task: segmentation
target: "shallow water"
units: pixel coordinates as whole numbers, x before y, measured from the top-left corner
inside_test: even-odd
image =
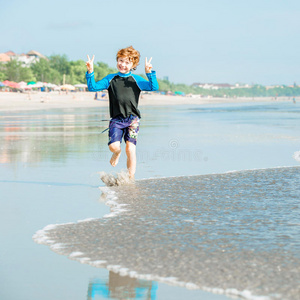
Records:
[[[135,292],[139,290],[139,286],[156,286],[155,294],[157,299],[200,299],[225,299],[226,297],[178,287],[171,287],[162,283],[152,281],[128,280],[128,284],[120,282],[119,286],[110,280],[112,271],[92,267],[72,261],[32,242],[32,234],[49,224],[73,223],[81,219],[98,218],[109,212],[98,187],[103,185],[98,173],[102,171],[109,173],[118,172],[126,167],[125,154],[121,155],[119,166],[115,169],[109,165],[110,154],[107,147],[107,135],[99,133],[107,127],[107,109],[100,109],[58,109],[28,112],[0,112],[0,203],[1,207],[0,230],[1,253],[0,258],[2,284],[0,292],[0,299],[22,299],[25,295],[30,299],[87,299],[91,286],[105,286],[128,292],[133,284]],[[234,170],[288,166],[299,166],[299,162],[293,157],[294,153],[300,150],[299,106],[288,103],[274,103],[263,104],[234,104],[202,106],[141,107],[142,119],[137,151],[138,161],[136,179],[219,173]],[[96,294],[98,300],[106,297]]]
[[[130,277],[168,282],[191,288],[200,288],[212,291],[218,290],[228,294],[239,295],[253,300],[257,296],[264,296],[273,299],[295,299],[300,292],[299,286],[300,276],[300,225],[299,221],[300,203],[300,167],[237,172],[224,174],[206,175],[143,180],[133,184],[107,189],[107,202],[112,208],[112,213],[101,219],[87,220],[74,224],[48,226],[34,236],[35,241],[50,246],[53,251],[84,263],[98,267],[104,267]]]

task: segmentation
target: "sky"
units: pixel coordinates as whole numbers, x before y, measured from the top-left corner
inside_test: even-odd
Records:
[[[140,74],[144,72],[144,57],[152,57],[153,68],[157,73],[158,78],[168,77],[171,82],[188,84],[199,83],[240,83],[269,85],[276,84],[300,84],[300,0],[254,0],[250,1],[240,0],[159,0],[144,1],[140,0],[90,0],[86,2],[81,0],[68,1],[64,0],[41,1],[35,0],[0,0],[0,26],[1,30],[0,53],[11,50],[19,54],[35,50],[47,56],[55,54],[66,55],[71,60],[86,59],[86,55],[95,55],[95,61],[102,61],[112,67],[116,66],[115,56],[118,50],[131,45],[141,53],[141,61],[136,73]]]

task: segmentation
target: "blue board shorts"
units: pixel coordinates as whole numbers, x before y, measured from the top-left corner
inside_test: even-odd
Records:
[[[137,141],[137,138],[139,130],[140,120],[137,116],[131,115],[130,116],[125,118],[121,116],[117,116],[117,117],[111,119],[109,125],[109,140],[108,145],[112,144],[111,143],[119,141],[122,142],[122,138],[124,137],[125,144],[128,141],[136,145]]]

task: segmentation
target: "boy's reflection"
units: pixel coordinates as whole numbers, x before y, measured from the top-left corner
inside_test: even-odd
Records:
[[[104,280],[98,279],[94,279],[89,283],[88,292],[88,300],[93,300],[106,298],[109,299],[130,299],[151,300],[155,300],[156,296],[157,284],[151,281],[141,280],[127,276],[121,276],[118,274],[111,271],[110,270],[108,284]]]

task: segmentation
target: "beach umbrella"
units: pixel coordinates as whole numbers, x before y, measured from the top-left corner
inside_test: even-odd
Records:
[[[4,85],[12,88],[19,88],[19,84],[15,82],[6,80],[6,81],[3,82]]]
[[[31,81],[26,84],[28,85],[32,85],[37,83],[33,81],[32,81]]]
[[[19,84],[15,82],[12,82],[11,85],[11,87],[16,88],[20,88]]]
[[[64,89],[67,90],[75,90],[75,87],[69,84],[66,84],[59,87],[64,90]]]
[[[9,86],[10,81],[6,80],[4,81],[3,82],[4,86]]]
[[[34,88],[39,88],[43,87],[43,83],[42,82],[38,82],[34,84],[31,84],[31,87]]]
[[[27,87],[27,83],[23,81],[22,81],[18,83],[20,88],[23,89]]]
[[[58,86],[56,85],[51,83],[47,83],[46,86],[46,87],[50,88],[54,88]]]
[[[0,83],[0,87],[1,87],[5,86],[1,81]]]

